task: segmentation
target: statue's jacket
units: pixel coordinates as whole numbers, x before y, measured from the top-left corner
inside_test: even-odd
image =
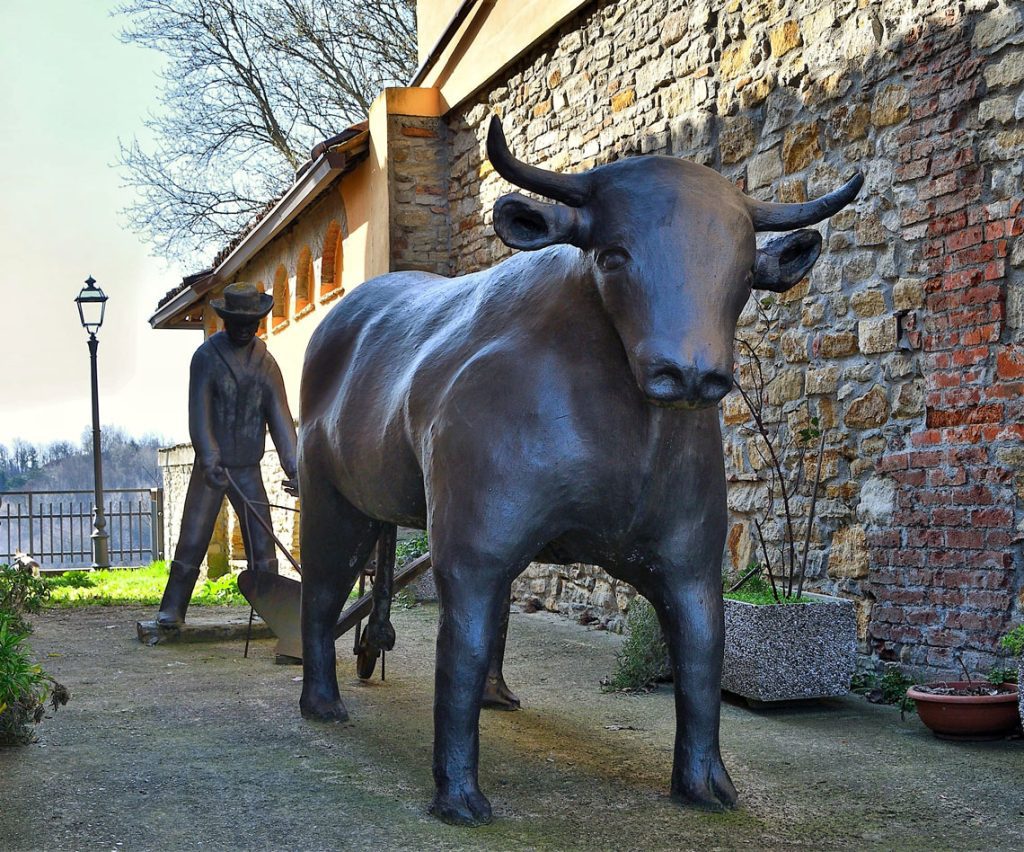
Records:
[[[189,428],[197,459],[202,467],[209,468],[218,463],[228,468],[258,465],[264,455],[266,431],[268,427],[279,454],[282,468],[289,473],[295,471],[295,433],[280,369],[262,340],[255,338],[244,347],[234,347],[224,332],[218,332],[206,340],[193,355],[190,371],[189,406]]]

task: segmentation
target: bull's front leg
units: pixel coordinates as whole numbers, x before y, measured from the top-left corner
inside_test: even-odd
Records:
[[[683,803],[716,810],[735,807],[738,795],[721,758],[719,739],[721,673],[724,650],[724,615],[720,580],[717,571],[701,570],[695,574],[691,564],[662,569],[648,594],[658,614],[672,662],[677,722],[671,789],[672,798]]]
[[[436,789],[430,812],[447,823],[471,826],[489,823],[492,818],[491,805],[478,786],[479,720],[486,676],[501,625],[499,606],[507,604],[507,579],[485,574],[483,570],[471,571],[465,565],[452,566],[435,563],[441,611],[437,644],[434,709],[435,731],[433,769]]]

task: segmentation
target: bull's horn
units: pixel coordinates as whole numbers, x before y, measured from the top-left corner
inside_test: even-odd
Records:
[[[864,182],[864,175],[858,170],[850,180],[837,190],[811,201],[800,203],[770,203],[747,198],[746,202],[750,212],[755,231],[785,231],[803,227],[820,222],[838,212],[855,198]]]
[[[487,156],[498,173],[507,180],[517,186],[571,206],[580,207],[585,203],[589,195],[589,181],[586,174],[560,174],[524,164],[513,157],[508,148],[498,116],[492,115],[487,138]]]

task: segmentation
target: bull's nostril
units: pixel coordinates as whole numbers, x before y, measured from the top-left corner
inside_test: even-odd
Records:
[[[731,376],[717,371],[712,371],[703,376],[700,383],[700,393],[703,398],[711,402],[717,402],[726,396],[733,386],[733,380]]]

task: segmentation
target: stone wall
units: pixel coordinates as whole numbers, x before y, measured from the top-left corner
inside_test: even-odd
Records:
[[[390,212],[390,250],[392,271],[420,270],[450,275],[451,264],[449,216],[447,191],[448,165],[447,126],[441,118],[390,114],[388,118],[388,181]]]
[[[774,301],[763,318],[750,304],[740,320],[739,336],[758,343],[768,373],[768,420],[796,431],[816,416],[826,432],[821,495],[809,569],[815,587],[856,601],[861,652],[926,670],[950,671],[957,651],[975,671],[992,663],[997,637],[1021,607],[1024,476],[1024,313],[1021,158],[1024,148],[1024,23],[1018,2],[930,0],[775,0],[771,2],[622,0],[594,3],[450,117],[452,249],[458,273],[479,269],[510,254],[490,229],[493,204],[510,187],[494,174],[483,152],[487,118],[498,112],[516,155],[549,169],[576,171],[629,155],[652,153],[686,157],[718,169],[755,198],[795,202],[830,191],[859,167],[867,179],[857,203],[819,227],[827,246],[809,279]],[[750,521],[766,505],[765,472],[751,441],[747,408],[734,392],[723,405],[730,515],[726,569],[741,569],[753,555]],[[533,566],[517,585],[517,595],[537,597],[547,607],[618,621],[629,593],[592,568]]]
[[[168,562],[172,559],[180,531],[185,496],[194,461],[194,453],[191,443],[160,449],[158,456],[164,491],[164,530],[165,554]],[[231,567],[237,569],[246,567],[241,522],[231,506],[224,500],[201,571],[200,580],[221,576]],[[261,466],[269,503],[282,507],[298,507],[298,501],[284,491],[281,484],[284,478],[275,449],[270,449],[265,454]],[[275,535],[288,547],[296,559],[300,561],[298,515],[288,508],[272,508],[271,513]],[[281,573],[298,579],[298,575],[283,556],[278,552]]]

